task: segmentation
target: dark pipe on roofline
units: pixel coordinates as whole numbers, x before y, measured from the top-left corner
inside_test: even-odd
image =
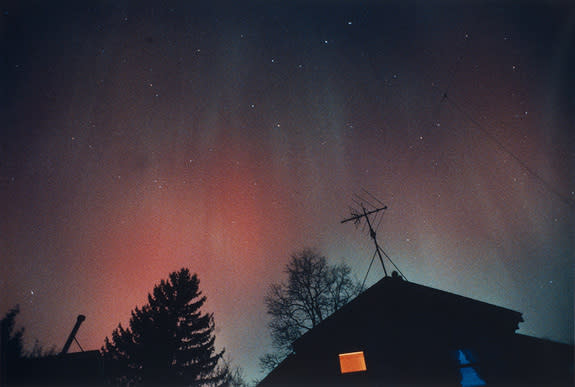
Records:
[[[63,355],[67,353],[78,331],[80,326],[85,319],[86,317],[82,314],[78,315],[77,320],[61,352],[60,351],[60,355]]]

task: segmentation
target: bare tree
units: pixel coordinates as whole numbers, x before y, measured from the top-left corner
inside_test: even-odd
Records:
[[[260,368],[264,371],[274,369],[292,350],[292,343],[304,333],[317,325],[352,299],[360,292],[360,284],[352,278],[350,267],[343,263],[336,265],[329,265],[325,257],[315,250],[309,248],[293,254],[285,270],[288,277],[286,282],[271,284],[265,296],[266,312],[272,317],[269,326],[275,352],[266,354],[260,358]]]
[[[222,360],[218,366],[214,370],[214,375],[220,375],[223,377],[215,382],[207,385],[206,387],[246,387],[249,385],[245,380],[243,369],[237,366],[234,366],[230,358],[222,358]]]

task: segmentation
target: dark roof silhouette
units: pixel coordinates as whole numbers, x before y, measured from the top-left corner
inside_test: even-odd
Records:
[[[385,277],[302,336],[293,343],[293,352],[261,381],[260,385],[308,385],[327,384],[334,385],[347,384],[424,385],[428,384],[451,385],[461,385],[464,368],[474,367],[473,371],[479,375],[477,380],[493,383],[521,382],[521,364],[525,364],[525,356],[531,353],[531,365],[538,363],[535,354],[542,346],[531,339],[527,345],[525,337],[515,333],[523,319],[519,312],[462,296],[403,280],[396,273],[391,277]],[[348,374],[341,374],[338,354],[362,351],[367,365],[367,371]],[[572,346],[555,343],[559,346],[546,345],[554,353],[563,352],[556,364],[573,357]],[[564,362],[562,378],[572,381],[573,371]],[[533,377],[537,375],[544,377],[552,370],[548,367],[534,371]]]
[[[404,324],[401,328],[395,326],[398,320],[409,324],[411,328],[424,332],[436,329],[439,326],[459,327],[462,332],[467,336],[470,329],[479,328],[484,329],[486,325],[493,329],[502,330],[513,332],[518,328],[518,324],[523,321],[522,314],[519,312],[433,288],[402,280],[399,276],[384,278],[359,295],[353,300],[295,341],[294,346],[297,352],[298,347],[305,346],[317,340],[328,331],[332,334],[344,330],[355,328],[357,323],[361,323],[364,329],[376,328],[405,329]]]
[[[19,360],[15,368],[10,370],[8,385],[29,386],[103,386],[106,382],[104,373],[105,369],[102,358],[98,350],[92,350],[90,351],[69,353],[36,358],[24,358]]]

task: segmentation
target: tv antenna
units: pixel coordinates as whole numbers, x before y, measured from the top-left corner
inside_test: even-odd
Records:
[[[383,257],[386,258],[406,281],[407,279],[379,244],[377,240],[376,233],[373,224],[377,222],[376,228],[378,228],[382,219],[382,215],[377,221],[377,217],[383,213],[388,207],[372,195],[366,190],[362,189],[365,194],[369,195],[371,199],[376,201],[378,205],[373,205],[368,201],[356,194],[354,195],[356,199],[352,199],[357,208],[350,207],[351,216],[341,221],[341,224],[352,221],[357,227],[364,219],[363,227],[367,226],[369,230],[369,234],[373,241],[375,246],[375,251],[368,269],[368,274],[374,259],[376,255],[377,255],[384,271],[384,277],[388,276]],[[373,215],[373,222],[369,217]]]

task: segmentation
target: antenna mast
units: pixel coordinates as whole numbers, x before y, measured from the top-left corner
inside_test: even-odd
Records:
[[[369,211],[361,204],[362,213],[355,213],[355,211],[351,211],[352,217],[348,218],[341,221],[342,224],[353,220],[355,224],[359,224],[362,218],[365,218],[370,231],[370,235],[375,245],[377,254],[381,264],[384,271],[384,274],[387,278],[387,271],[385,267],[381,252],[381,247],[380,247],[376,238],[376,233],[372,226],[369,215],[387,209],[387,206],[385,206]]]
[[[356,225],[360,224],[363,218],[365,221],[369,229],[369,233],[374,243],[376,249],[376,253],[379,259],[383,269],[385,278],[388,274],[384,262],[383,257],[384,255],[404,279],[407,279],[381,247],[378,242],[376,236],[376,232],[370,219],[370,215],[376,215],[380,212],[386,210],[388,207],[374,197],[368,192],[364,190],[364,191],[379,203],[382,207],[377,207],[372,205],[368,202],[374,209],[368,211],[362,202],[366,201],[357,195],[356,196],[362,201],[359,203],[354,200],[354,203],[359,206],[361,210],[359,211],[352,208],[351,211],[351,217],[345,219],[341,221],[342,224],[351,221]]]

